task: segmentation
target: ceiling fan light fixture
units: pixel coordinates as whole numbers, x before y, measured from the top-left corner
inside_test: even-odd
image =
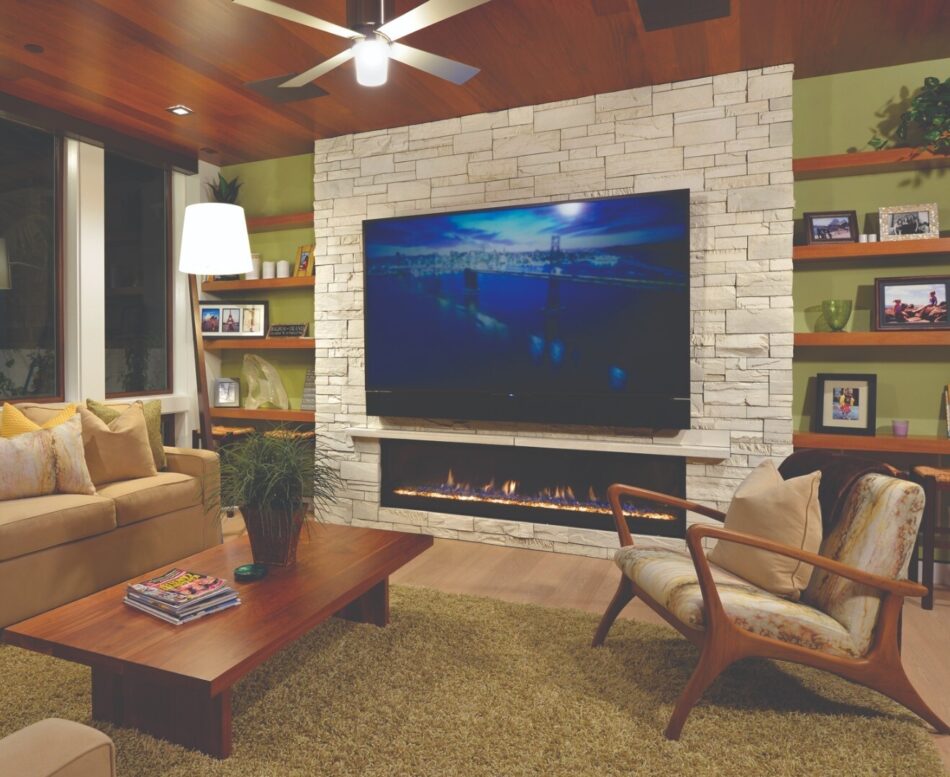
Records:
[[[388,42],[379,37],[362,38],[353,45],[352,50],[355,61],[357,82],[363,86],[372,87],[384,85],[387,81],[390,52],[390,47]]]

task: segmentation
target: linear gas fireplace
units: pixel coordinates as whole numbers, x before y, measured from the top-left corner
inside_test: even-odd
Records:
[[[620,482],[681,496],[685,496],[685,459],[678,457],[529,447],[390,440],[381,440],[381,506],[613,531],[614,524],[606,493],[609,484]],[[636,534],[685,537],[685,512],[629,499],[623,503],[630,530]]]

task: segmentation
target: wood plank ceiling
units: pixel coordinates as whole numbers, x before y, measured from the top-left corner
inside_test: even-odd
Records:
[[[950,56],[950,2],[946,0],[732,0],[729,17],[650,32],[645,31],[635,0],[497,0],[409,36],[404,42],[482,68],[468,84],[456,86],[394,62],[388,84],[375,90],[357,86],[351,62],[317,81],[328,95],[279,105],[246,88],[246,82],[299,72],[343,50],[347,41],[219,0],[0,0],[0,91],[157,144],[222,164],[310,152],[314,138],[402,125],[794,61],[798,78]],[[287,4],[339,24],[346,24],[346,0],[283,0]],[[164,110],[179,102],[194,108],[194,115],[181,119]],[[395,13],[404,13],[422,0],[396,0]],[[43,53],[26,51],[25,44],[40,44]]]

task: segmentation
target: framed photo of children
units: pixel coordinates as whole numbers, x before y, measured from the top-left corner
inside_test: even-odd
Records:
[[[928,204],[879,207],[880,241],[889,241],[939,238],[938,209],[937,203],[926,203]]]
[[[873,436],[876,431],[876,374],[842,374],[820,373],[816,377],[816,394],[815,431],[825,433],[863,435]]]
[[[858,238],[857,220],[856,211],[829,211],[827,212],[807,212],[803,214],[807,244],[852,242],[857,242]]]
[[[873,324],[874,331],[901,330],[950,330],[948,319],[948,292],[950,288],[950,275],[875,278],[875,304]]]
[[[267,301],[253,302],[237,302],[229,300],[225,302],[200,302],[201,333],[203,337],[221,338],[226,337],[263,338],[267,330],[268,312],[268,305]]]
[[[295,274],[296,277],[305,277],[313,274],[313,255],[314,245],[305,245],[299,247],[297,252]]]

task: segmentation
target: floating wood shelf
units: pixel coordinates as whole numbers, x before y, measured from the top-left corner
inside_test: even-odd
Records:
[[[818,332],[794,333],[794,346],[811,347],[897,347],[920,346],[950,346],[950,330],[938,331],[902,331],[866,332]]]
[[[891,172],[934,169],[950,165],[950,156],[938,155],[906,148],[896,148],[880,151],[860,152],[800,158],[793,160],[793,170],[795,181]]]
[[[935,436],[915,435],[904,437],[895,437],[891,435],[871,436],[845,435],[814,433],[793,433],[793,444],[795,448],[813,448],[870,452],[911,453],[918,453],[935,455],[950,454],[950,439]]]
[[[940,259],[941,254],[950,253],[950,238],[933,238],[920,240],[892,241],[869,243],[852,243],[822,244],[794,246],[792,257],[794,262],[855,260],[903,255],[933,255]]]
[[[315,346],[315,338],[245,338],[238,337],[234,338],[222,338],[218,339],[204,338],[204,348],[211,351],[224,350],[299,350],[308,349],[312,350]]]
[[[313,422],[315,417],[315,411],[293,410],[264,409],[227,408],[211,408],[211,418],[253,421],[262,421]]]
[[[304,276],[299,277],[247,280],[213,281],[206,281],[202,283],[202,292],[224,292],[254,290],[276,290],[294,288],[313,288],[315,281],[314,276]]]
[[[308,212],[271,216],[251,217],[246,220],[248,233],[275,231],[313,227],[314,219],[313,210]]]

